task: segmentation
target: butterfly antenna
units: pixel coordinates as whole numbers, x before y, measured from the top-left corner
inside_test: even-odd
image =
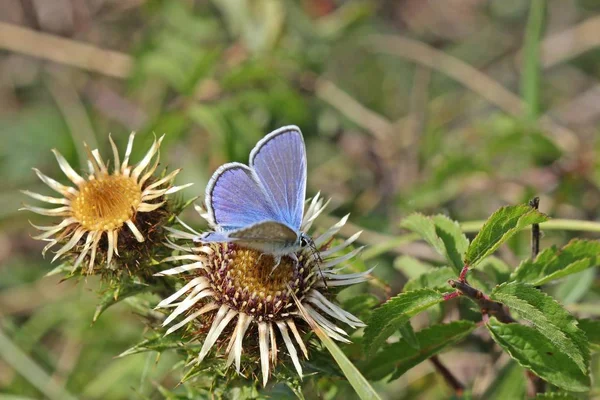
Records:
[[[317,247],[312,238],[309,241],[309,245],[311,249],[312,257],[316,258],[317,266],[318,270],[321,277],[326,290],[328,290],[328,286],[324,275],[322,270],[320,266],[323,262],[323,260]]]

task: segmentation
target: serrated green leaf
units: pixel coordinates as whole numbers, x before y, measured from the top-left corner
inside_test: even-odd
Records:
[[[359,314],[366,310],[370,310],[376,307],[379,302],[376,296],[368,293],[364,293],[352,297],[344,301],[343,305],[345,310],[353,314]]]
[[[65,276],[65,280],[73,277],[73,266],[69,263],[63,263],[54,268],[45,275],[47,277],[53,276],[59,274],[67,273],[70,275]]]
[[[520,205],[516,206],[508,206],[499,209],[488,219],[467,250],[465,262],[472,267],[478,264],[481,260],[490,255],[504,242],[520,230],[529,225],[546,221],[548,217],[528,205]]]
[[[391,299],[374,311],[372,316],[364,332],[363,338],[367,352],[372,352],[378,349],[383,342],[404,324],[409,321],[411,317],[443,301],[443,296],[438,292],[431,289],[423,289],[415,291],[403,293]]]
[[[121,353],[116,357],[124,357],[129,355],[151,351],[161,352],[165,350],[177,348],[181,348],[183,345],[183,343],[179,337],[175,336],[164,336],[160,335],[153,338],[146,339]],[[189,344],[186,348],[190,349]]]
[[[463,259],[469,245],[469,241],[466,236],[462,231],[459,223],[442,214],[438,214],[431,217],[435,225],[437,234],[444,243],[447,257],[451,262],[452,266],[459,271],[463,268]]]
[[[410,347],[418,350],[420,348],[420,344],[418,339],[410,322],[410,321],[398,327],[402,337]]]
[[[127,298],[152,289],[147,285],[130,281],[127,282],[121,282],[112,287],[108,288],[102,296],[100,301],[96,308],[92,321],[92,322],[96,322],[100,315],[110,307],[119,302]]]
[[[511,280],[516,281],[530,283],[537,286],[542,285],[546,283],[581,271],[598,265],[598,257],[600,254],[600,242],[576,239],[570,242],[559,250],[554,246],[543,251],[537,256],[535,260],[527,260],[521,263],[511,276]]]
[[[551,297],[530,285],[516,282],[512,282],[496,287],[490,296],[492,300],[498,301],[508,306],[510,310],[518,312],[521,318],[533,324],[534,328],[549,340],[560,351],[572,359],[575,364],[580,368],[583,373],[587,374],[589,363],[589,350],[585,333],[577,327],[578,321]]]
[[[410,347],[407,342],[403,339],[396,343],[385,346],[383,350],[370,360],[364,369],[368,378],[375,380],[381,379],[393,372],[393,374],[390,380],[396,379],[413,367],[443,350],[447,346],[456,344],[476,328],[476,324],[469,321],[457,321],[447,324],[435,325],[417,332],[416,336],[421,346],[417,349]]]
[[[419,213],[414,213],[404,218],[400,225],[401,227],[417,233],[438,252],[442,256],[446,256],[446,251],[444,243],[441,238],[437,235],[435,224],[431,218]]]
[[[441,292],[448,291],[450,288],[447,282],[448,280],[456,277],[456,273],[451,267],[437,267],[429,266],[428,269],[418,274],[413,275],[411,279],[406,283],[403,289],[404,292],[414,291],[419,289],[428,288],[441,291]],[[437,305],[432,307],[427,310],[430,322],[438,322],[442,319],[443,309],[442,303]]]
[[[585,333],[589,343],[595,351],[600,351],[600,320],[584,319],[580,319],[578,325],[581,330]]]
[[[577,392],[583,392],[589,390],[590,380],[588,375],[583,373],[574,361],[563,353],[551,342],[537,330],[531,327],[515,323],[507,324],[500,323],[493,316],[486,325],[494,340],[514,359],[522,366],[530,370],[543,379],[554,385],[566,390]]]
[[[440,268],[436,268],[424,273],[417,277],[409,280],[405,285],[403,290],[407,292],[425,288],[429,288],[441,290],[446,290],[450,288],[447,282],[450,279],[456,278],[456,273],[451,267],[442,267]]]
[[[511,360],[508,364],[501,369],[482,397],[482,399],[490,400],[521,399],[525,399],[526,389],[526,384],[524,370],[519,364]]]
[[[459,273],[463,266],[463,257],[468,245],[468,240],[461,230],[459,224],[455,222],[443,215],[437,215],[429,217],[416,213],[410,215],[402,220],[401,227],[417,233],[441,255],[446,258],[450,266]]]

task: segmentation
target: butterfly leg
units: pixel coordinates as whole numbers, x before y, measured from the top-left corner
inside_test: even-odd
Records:
[[[279,256],[273,256],[274,260],[274,266],[273,266],[270,274],[272,274],[279,265],[282,257],[278,255]]]

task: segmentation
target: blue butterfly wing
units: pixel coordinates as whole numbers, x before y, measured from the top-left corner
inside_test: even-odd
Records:
[[[307,166],[305,145],[302,134],[299,128],[295,126],[285,126],[269,134],[259,141],[250,154],[250,167],[255,171],[256,175],[264,187],[267,196],[274,207],[277,215],[276,221],[284,223],[297,232],[299,231],[302,221],[306,187]]]
[[[227,231],[242,228],[267,220],[274,220],[278,219],[278,214],[257,176],[248,166],[238,163],[228,163],[220,167],[213,175],[206,188],[206,207],[211,218],[221,231]]]

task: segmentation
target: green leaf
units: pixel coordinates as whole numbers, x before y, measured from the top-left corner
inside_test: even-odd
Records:
[[[343,302],[344,310],[356,315],[361,314],[368,311],[369,312],[376,307],[380,303],[376,296],[367,293],[363,293],[351,297]]]
[[[110,287],[106,290],[97,306],[93,317],[92,322],[96,322],[101,314],[107,309],[113,305],[127,298],[149,290],[151,289],[148,285],[139,283],[132,281],[123,281]]]
[[[393,374],[390,380],[396,379],[410,369],[425,360],[437,354],[446,347],[455,344],[466,337],[468,334],[476,328],[476,324],[469,321],[457,321],[447,324],[435,325],[417,332],[416,336],[421,345],[418,350],[409,346],[405,339],[401,339],[399,342],[387,345],[374,357],[369,361],[363,370],[368,371],[366,374],[368,378],[375,380],[379,380],[387,376],[393,371]]]
[[[510,310],[518,312],[521,318],[531,323],[538,332],[545,337],[561,352],[571,358],[584,374],[587,374],[590,356],[586,337],[584,332],[578,328],[576,319],[551,297],[532,286],[525,284],[512,282],[496,287],[490,296],[493,300],[498,301],[508,306]]]
[[[511,360],[510,362],[501,369],[484,394],[481,398],[489,400],[522,399],[524,399],[526,392],[526,384],[524,370],[519,364]]]
[[[443,296],[438,292],[431,289],[423,289],[415,291],[403,293],[389,300],[380,307],[375,310],[364,332],[363,338],[367,352],[373,352],[378,349],[383,342],[404,324],[409,321],[411,317],[443,301]]]
[[[587,269],[564,278],[566,279],[560,283],[554,291],[553,295],[562,305],[572,305],[580,301],[590,290],[594,285],[595,277],[596,273],[595,269]]]
[[[153,351],[161,352],[166,350],[178,348],[182,348],[184,344],[181,339],[181,338],[174,335],[165,336],[161,335],[157,335],[156,337],[147,339],[126,350],[116,357],[123,357],[134,354],[146,352]],[[191,349],[189,343],[185,348]]]
[[[483,259],[491,254],[503,243],[521,229],[532,224],[539,223],[546,221],[548,217],[528,205],[519,205],[517,206],[508,206],[499,209],[488,219],[467,250],[465,262],[471,267],[475,266]]]
[[[527,260],[521,263],[511,276],[511,280],[529,283],[538,286],[546,283],[581,271],[598,265],[598,257],[600,254],[600,242],[577,239],[570,242],[559,250],[554,246],[543,251],[533,260]]]
[[[464,264],[463,259],[469,245],[469,241],[466,236],[462,231],[459,223],[442,214],[438,214],[431,217],[435,225],[437,235],[441,238],[444,243],[446,251],[446,256],[457,271],[461,271]]]
[[[592,346],[595,351],[600,351],[600,320],[584,319],[580,319],[578,326],[586,335],[590,345]]]
[[[424,288],[431,288],[439,290],[449,290],[449,286],[447,282],[450,279],[456,278],[456,273],[451,267],[442,267],[440,268],[436,268],[424,273],[419,276],[409,280],[405,285],[403,289],[406,292],[412,291]]]
[[[399,330],[402,337],[410,347],[418,350],[420,347],[420,343],[409,320],[408,322],[400,326]]]
[[[461,230],[459,224],[455,222],[443,215],[436,215],[432,217],[428,217],[418,213],[409,215],[402,220],[401,227],[417,233],[441,255],[446,258],[449,264],[459,273],[463,266],[463,256],[468,246],[468,240]]]
[[[73,266],[69,263],[62,263],[53,269],[44,276],[48,277],[53,276],[59,274],[63,274],[67,273],[70,275],[65,276],[65,279],[69,279],[74,276],[72,272],[73,272]]]
[[[589,390],[590,380],[588,375],[583,373],[576,363],[559,349],[536,329],[516,323],[506,324],[501,323],[492,317],[486,325],[494,340],[514,359],[522,366],[530,370],[543,379],[554,385],[566,390],[577,392],[583,392]]]

